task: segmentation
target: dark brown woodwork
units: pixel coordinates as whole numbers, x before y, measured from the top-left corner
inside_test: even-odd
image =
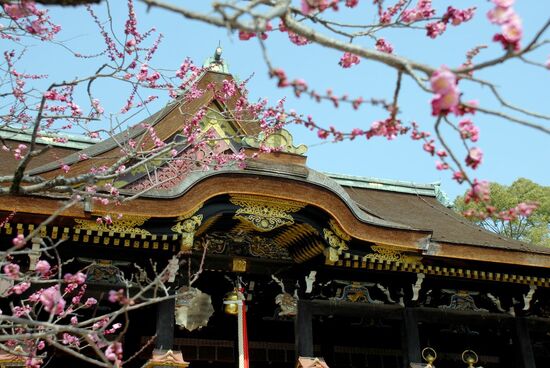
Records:
[[[536,368],[535,362],[535,358],[532,347],[531,340],[528,327],[527,322],[525,318],[520,317],[515,319],[516,344],[518,351],[518,358],[517,360],[518,368]]]
[[[164,350],[168,350],[173,348],[174,339],[175,305],[175,299],[170,299],[161,302],[157,306],[157,315],[156,334],[157,336],[155,346],[158,349]]]
[[[403,311],[402,332],[402,341],[403,363],[403,368],[409,368],[411,363],[421,363],[421,350],[418,326],[418,320],[415,310],[406,307]]]
[[[306,357],[313,357],[313,329],[311,303],[306,301],[298,300],[297,314],[295,320],[295,335],[296,353],[297,357],[301,356]]]

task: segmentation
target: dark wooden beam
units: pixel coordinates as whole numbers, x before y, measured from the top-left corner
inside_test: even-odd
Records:
[[[532,347],[531,342],[529,331],[526,319],[521,317],[515,318],[516,343],[518,355],[517,363],[518,368],[536,368],[534,355]]]
[[[327,315],[350,316],[356,316],[367,315],[370,317],[378,317],[386,319],[401,319],[403,307],[398,304],[394,304],[390,305],[382,304],[356,303],[344,301],[319,300],[306,301],[310,306],[313,315]]]
[[[155,347],[162,350],[168,350],[173,348],[174,338],[175,307],[175,299],[171,299],[160,302],[157,306],[157,314],[156,333],[157,337]]]
[[[403,368],[409,368],[412,363],[422,363],[420,340],[418,326],[418,320],[416,312],[414,309],[406,308],[403,310],[402,333],[402,341],[403,363]]]
[[[302,356],[309,357],[313,357],[314,353],[313,348],[313,330],[311,302],[300,300],[298,301],[297,314],[295,320],[295,335],[296,353],[297,357]]]

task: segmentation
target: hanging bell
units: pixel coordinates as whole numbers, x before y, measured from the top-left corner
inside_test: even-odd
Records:
[[[224,297],[224,310],[226,314],[233,315],[237,315],[238,313],[238,305],[240,302],[239,293],[238,295],[237,291],[233,290],[233,291],[227,293]]]

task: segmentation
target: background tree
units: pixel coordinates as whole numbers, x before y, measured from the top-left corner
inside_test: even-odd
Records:
[[[472,221],[493,232],[515,239],[543,246],[550,246],[550,187],[540,185],[524,178],[520,178],[508,186],[495,183],[489,184],[491,194],[488,202],[488,206],[469,200],[466,195],[455,198],[455,209],[467,215]],[[491,211],[491,215],[485,218],[485,214],[488,207]],[[515,206],[521,202],[526,203],[521,206]]]

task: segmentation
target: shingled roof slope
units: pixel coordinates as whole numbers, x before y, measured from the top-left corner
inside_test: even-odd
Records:
[[[437,242],[471,245],[528,252],[550,254],[550,249],[531,245],[510,239],[488,231],[471,223],[451,209],[444,206],[433,196],[424,194],[404,193],[380,189],[374,189],[344,186],[345,190],[359,206],[364,211],[385,220],[393,221],[405,224],[415,228],[424,228],[431,229],[433,233],[431,240]]]
[[[32,175],[43,174],[48,177],[54,177],[55,175],[74,176],[88,172],[93,166],[110,165],[114,164],[119,157],[119,145],[144,134],[145,130],[145,125],[154,127],[157,135],[161,140],[165,141],[181,131],[183,122],[182,115],[193,116],[202,106],[207,106],[214,101],[221,104],[207,86],[212,83],[220,90],[224,80],[234,79],[230,74],[211,71],[206,71],[197,82],[197,88],[205,91],[202,96],[192,101],[184,101],[179,98],[145,119],[111,138],[102,141],[71,155],[65,156],[62,162],[72,166],[69,174],[62,173],[59,169],[59,160],[50,160],[50,163],[37,167],[28,173]],[[261,130],[257,122],[245,119],[241,121],[235,121],[244,135],[256,136]],[[233,109],[237,101],[242,96],[238,90],[225,104],[230,112]],[[154,147],[152,140],[147,137],[144,141],[146,150]],[[79,153],[83,153],[90,157],[95,159],[79,161]]]

